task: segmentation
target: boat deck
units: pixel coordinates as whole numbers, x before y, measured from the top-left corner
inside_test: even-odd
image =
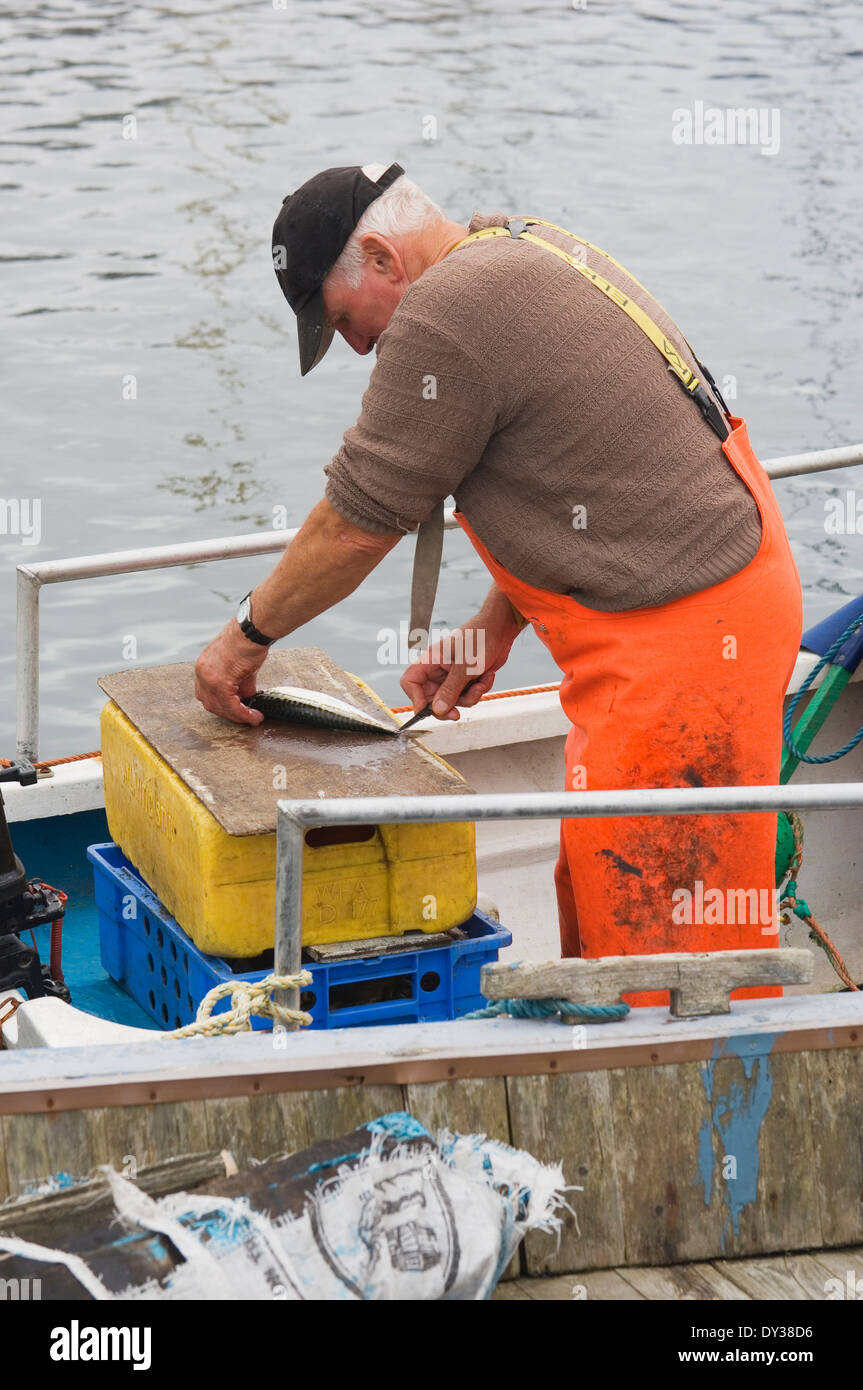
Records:
[[[770,1300],[797,1301],[854,1300],[863,1297],[863,1245],[845,1248],[751,1259],[717,1260],[667,1266],[613,1268],[552,1277],[519,1278],[498,1284],[493,1300],[572,1301],[576,1300],[631,1301],[725,1301]]]

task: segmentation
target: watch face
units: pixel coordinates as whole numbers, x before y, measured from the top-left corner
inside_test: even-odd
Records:
[[[250,600],[250,595],[247,595],[240,603],[237,613],[237,621],[241,626],[250,620],[250,613],[251,609]]]

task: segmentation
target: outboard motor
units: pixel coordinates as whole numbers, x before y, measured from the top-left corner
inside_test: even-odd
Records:
[[[0,792],[0,989],[21,989],[31,999],[50,996],[69,1002],[71,994],[63,981],[59,961],[59,940],[67,896],[36,879],[28,879],[24,866],[13,849],[2,797]],[[52,965],[41,964],[36,945],[20,940],[23,933],[48,923],[52,924]],[[37,778],[36,768],[25,759],[18,759],[8,768],[0,768],[0,781],[20,781],[21,785],[33,785]]]

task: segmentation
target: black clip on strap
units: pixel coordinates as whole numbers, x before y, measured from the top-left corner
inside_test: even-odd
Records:
[[[702,414],[721,441],[727,439],[731,432],[730,426],[725,416],[703,386],[699,384],[691,394]]]
[[[711,373],[699,359],[695,358],[696,363],[702,376],[708,383],[716,399],[720,404],[724,415],[718,410],[703,387],[699,386],[693,394],[705,418],[722,440],[728,437],[731,431],[727,421],[730,411]]]
[[[698,367],[702,375],[707,381],[726,414],[730,416],[730,411],[728,406],[722,395],[714,378],[708,368],[699,360],[695,358]]]

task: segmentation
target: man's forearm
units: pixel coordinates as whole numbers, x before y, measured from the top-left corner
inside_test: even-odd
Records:
[[[511,601],[497,585],[493,584],[478,615],[478,620],[487,623],[499,631],[504,631],[511,626],[513,639],[528,623],[528,619],[521,614]]]
[[[284,637],[351,594],[401,538],[400,534],[374,534],[363,531],[348,522],[324,499],[314,508],[270,575],[254,588],[252,599],[253,622],[259,630],[274,638]]]

